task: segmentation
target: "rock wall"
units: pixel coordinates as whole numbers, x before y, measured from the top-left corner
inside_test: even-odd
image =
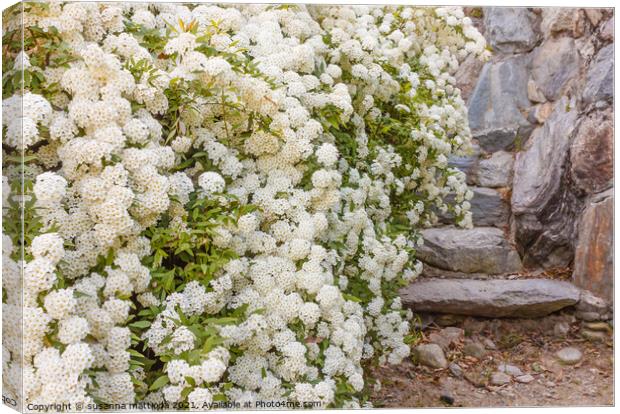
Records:
[[[472,231],[448,227],[426,230],[426,244],[419,253],[427,265],[426,275],[454,278],[477,278],[556,269],[573,269],[573,283],[610,301],[612,293],[613,273],[613,13],[613,9],[539,8],[473,8],[466,10],[486,37],[494,56],[485,64],[472,59],[465,61],[455,76],[468,104],[470,126],[476,142],[475,151],[470,156],[450,159],[451,163],[466,172],[475,195],[471,203],[475,227]]]

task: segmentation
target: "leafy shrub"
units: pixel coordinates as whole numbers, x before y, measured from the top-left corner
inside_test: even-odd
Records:
[[[464,105],[452,74],[471,52],[485,58],[485,42],[459,8],[368,7],[364,6],[107,4],[101,3],[26,3],[8,11],[3,39],[4,233],[3,253],[5,389],[21,399],[16,373],[23,369],[25,384],[23,400],[34,403],[127,403],[137,401],[174,404],[181,408],[206,408],[217,402],[275,401],[318,402],[330,407],[353,407],[368,404],[367,364],[397,363],[409,355],[410,312],[403,310],[397,292],[422,271],[414,250],[422,242],[418,229],[435,224],[437,211],[451,211],[461,227],[472,225],[464,174],[448,166],[448,156],[468,150],[470,137]],[[452,193],[454,205],[443,201]],[[20,269],[24,269],[22,293]]]

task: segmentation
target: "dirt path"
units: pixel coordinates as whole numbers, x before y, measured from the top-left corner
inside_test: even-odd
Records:
[[[456,363],[462,370],[462,377],[457,368],[435,369],[415,364],[410,360],[404,361],[401,365],[381,367],[374,370],[374,377],[381,380],[382,388],[373,392],[373,402],[375,407],[482,407],[545,406],[600,406],[613,404],[613,352],[611,326],[607,332],[603,329],[596,340],[583,339],[585,327],[584,322],[576,321],[570,313],[533,320],[495,320],[468,318],[450,325],[463,329],[464,334],[444,349],[448,363]],[[511,365],[532,376],[530,383],[519,383],[513,375],[509,383],[499,386],[491,385],[491,377],[501,363]],[[555,354],[559,350],[568,346],[580,349],[583,356],[576,365],[566,365],[560,362]],[[464,344],[473,342],[485,345],[485,353],[480,359],[464,354]],[[442,327],[432,324],[423,331],[419,342],[411,346],[430,342],[429,337],[436,338]],[[562,327],[568,328],[568,333],[560,332]],[[599,324],[598,329],[606,327]]]

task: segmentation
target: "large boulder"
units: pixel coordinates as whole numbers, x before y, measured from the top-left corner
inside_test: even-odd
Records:
[[[527,318],[544,316],[568,306],[576,304],[580,297],[580,290],[568,282],[546,279],[505,280],[501,279],[487,280],[452,279],[421,279],[400,290],[403,305],[417,312],[445,313],[487,317],[520,317]]]
[[[613,233],[614,211],[614,201],[612,189],[594,198],[586,208],[582,216],[579,231],[579,237],[576,248],[574,265],[573,280],[576,285],[594,293],[599,296],[609,301],[613,300],[613,283],[614,279],[613,262]]]
[[[480,186],[489,187],[508,187],[511,185],[513,172],[514,158],[513,154],[505,151],[499,151],[494,153],[488,158],[480,160],[476,174],[475,180]]]
[[[533,132],[527,149],[516,154],[512,196],[512,208],[515,224],[515,240],[524,260],[526,266],[541,266],[546,267],[567,266],[572,262],[575,225],[574,224],[580,206],[579,201],[571,190],[566,166],[568,157],[568,152],[577,122],[578,111],[574,102],[564,98],[557,103],[553,112],[544,125]]]
[[[597,193],[604,190],[613,184],[613,114],[610,110],[606,112],[595,112],[584,118],[580,124],[570,151],[571,173],[573,180],[579,189],[588,194]]]
[[[611,100],[613,97],[614,71],[614,52],[613,50],[614,44],[609,44],[600,50],[591,64],[586,77],[586,81],[583,93],[584,104],[588,104],[602,100]]]
[[[486,28],[485,35],[493,50],[508,54],[528,52],[533,49],[536,44],[538,37],[532,28],[530,12],[525,8],[490,7],[484,9],[484,23]]]
[[[509,207],[507,202],[500,191],[492,188],[474,187],[470,187],[474,195],[470,202],[473,222],[475,226],[486,226],[503,227],[508,225],[509,213]],[[448,224],[454,223],[454,215],[448,212],[439,216],[442,222]],[[446,200],[450,202],[453,200],[453,197],[447,197]]]
[[[434,267],[454,272],[496,274],[507,274],[519,272],[522,268],[518,252],[507,242],[501,229],[490,227],[479,227],[471,229],[459,229],[451,227],[435,228],[423,230],[424,245],[417,250],[418,258]]]
[[[527,96],[527,65],[529,60],[528,56],[517,56],[498,62],[489,62],[484,66],[477,84],[468,102],[468,109],[470,127],[473,135],[478,141],[481,148],[488,152],[494,152],[499,150],[512,148],[516,145],[520,145],[518,141],[524,142],[527,138],[532,129],[532,125],[528,122],[524,114],[530,106],[530,102]]]
[[[556,105],[553,113],[544,125],[533,132],[527,149],[516,154],[512,201],[513,210],[516,214],[535,213],[548,202],[550,197],[558,190],[572,135],[576,124],[578,113],[574,103],[565,98]]]
[[[567,37],[547,39],[542,45],[535,50],[531,68],[531,72],[532,78],[537,86],[547,99],[553,101],[559,98],[566,89],[570,86],[569,84],[576,79],[580,69],[580,57],[574,39]]]

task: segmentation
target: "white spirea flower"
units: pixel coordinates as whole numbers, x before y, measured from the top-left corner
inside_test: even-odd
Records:
[[[325,167],[333,167],[338,160],[338,152],[337,148],[333,145],[328,143],[324,143],[317,149],[316,154],[318,161]]]
[[[57,264],[64,256],[64,240],[56,233],[49,233],[36,237],[32,240],[31,249],[32,255],[36,258],[45,258],[54,264]]]
[[[208,193],[220,193],[224,190],[225,186],[225,181],[222,176],[215,172],[209,171],[200,175],[198,179],[198,183],[201,189]]]

